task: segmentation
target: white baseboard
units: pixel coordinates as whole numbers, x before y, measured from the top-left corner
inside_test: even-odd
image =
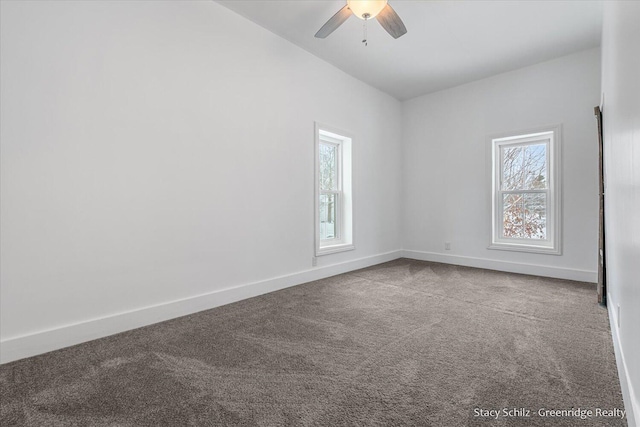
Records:
[[[640,405],[639,396],[636,394],[629,376],[629,372],[625,358],[624,353],[620,344],[620,339],[618,326],[616,321],[617,317],[616,309],[614,309],[614,302],[609,294],[607,294],[607,306],[615,353],[622,393],[625,406],[628,427],[638,426],[640,422]]]
[[[399,250],[317,268],[225,289],[183,299],[89,320],[31,334],[10,338],[0,341],[0,363],[5,363],[55,350],[163,321],[191,314],[289,287],[351,271],[400,258],[403,252]]]
[[[595,283],[597,282],[597,271],[591,271],[565,268],[513,262],[492,260],[489,259],[445,254],[412,250],[402,250],[403,257],[412,259],[436,262],[501,271],[540,276]]]

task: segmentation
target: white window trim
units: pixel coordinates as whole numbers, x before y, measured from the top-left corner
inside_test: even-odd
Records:
[[[354,227],[353,214],[354,210],[353,183],[353,136],[347,132],[319,123],[315,121],[315,136],[314,140],[315,150],[314,185],[315,189],[314,194],[315,199],[314,206],[315,256],[321,256],[355,249],[354,238]],[[341,197],[339,199],[336,217],[337,239],[321,240],[320,235],[319,201],[320,197],[319,166],[319,146],[321,141],[339,145],[338,179]]]
[[[489,169],[491,176],[490,196],[491,212],[491,232],[489,249],[557,255],[562,255],[561,233],[562,227],[562,192],[561,167],[562,125],[554,125],[529,130],[505,133],[488,137]],[[500,238],[502,215],[502,205],[498,199],[497,192],[500,181],[500,147],[509,144],[528,144],[548,133],[552,134],[547,152],[547,157],[549,177],[547,209],[547,217],[549,221],[547,225],[547,240],[504,238]]]

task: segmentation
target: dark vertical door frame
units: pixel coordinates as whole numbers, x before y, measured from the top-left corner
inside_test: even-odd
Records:
[[[598,257],[598,271],[597,298],[599,303],[606,306],[606,298],[607,297],[606,286],[605,244],[604,211],[604,184],[603,143],[603,134],[602,111],[600,107],[596,106],[594,110],[598,126],[599,152],[599,234]]]

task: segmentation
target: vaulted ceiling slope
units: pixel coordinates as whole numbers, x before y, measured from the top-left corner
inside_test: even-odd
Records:
[[[345,4],[345,0],[312,1],[308,0],[232,0],[219,3],[341,69],[347,73],[401,100],[408,99],[579,51],[599,46],[602,16],[602,1],[559,0],[460,1],[436,0],[414,1],[392,0],[388,1],[406,24],[408,33],[396,40],[389,36],[375,20],[367,22],[368,46],[362,43],[364,21],[352,17],[326,39],[313,38],[316,31]]]

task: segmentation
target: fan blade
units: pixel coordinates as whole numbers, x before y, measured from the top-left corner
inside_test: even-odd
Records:
[[[407,33],[407,29],[401,19],[388,3],[383,10],[375,17],[381,25],[390,35],[396,39]]]
[[[328,20],[318,31],[315,35],[316,38],[325,38],[338,28],[341,25],[350,17],[352,13],[347,4]]]

